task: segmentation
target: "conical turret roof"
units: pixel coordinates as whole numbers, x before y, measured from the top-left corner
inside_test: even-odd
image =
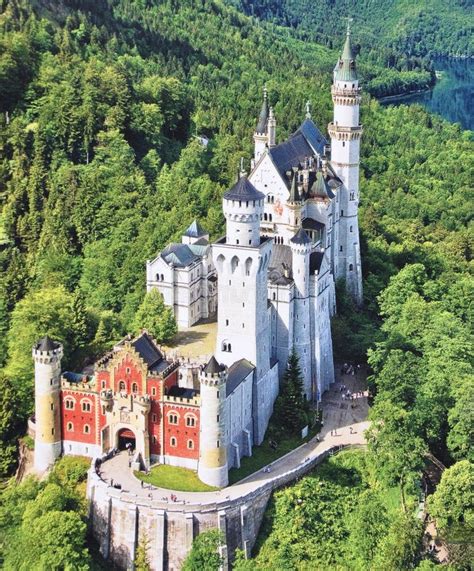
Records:
[[[348,24],[345,43],[343,49],[342,54],[335,69],[335,79],[342,81],[353,81],[357,80],[355,57],[351,43],[351,36],[350,25]]]
[[[301,202],[301,196],[298,189],[298,170],[294,168],[293,172],[293,176],[291,182],[290,191],[289,202],[292,203],[296,203]]]
[[[206,235],[207,233],[201,226],[197,220],[195,219],[188,228],[185,232],[184,235],[190,237],[195,237],[197,238]]]
[[[311,240],[308,236],[306,232],[301,227],[296,234],[290,240],[291,243],[296,244],[310,244]]]
[[[59,343],[58,343],[53,340],[47,335],[46,336],[39,340],[37,344],[36,345],[36,349],[42,351],[52,351],[58,348],[59,347]]]
[[[333,197],[334,196],[324,176],[320,170],[318,170],[316,175],[316,179],[312,185],[310,194],[314,197],[324,198],[324,199]]]
[[[220,373],[224,368],[223,366],[218,363],[214,356],[212,356],[208,363],[206,365],[203,370],[204,373],[213,375],[216,374]]]
[[[252,200],[263,200],[265,196],[264,194],[258,191],[248,179],[247,175],[242,175],[239,179],[235,185],[229,190],[224,194],[224,199],[229,200],[243,200],[247,201]]]
[[[268,96],[266,86],[264,89],[264,97],[260,114],[256,130],[257,133],[266,133],[268,121],[269,113]]]

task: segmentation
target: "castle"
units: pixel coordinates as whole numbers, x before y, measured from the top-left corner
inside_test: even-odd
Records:
[[[297,131],[282,143],[276,144],[276,119],[265,91],[254,139],[254,156],[250,173],[241,172],[237,183],[223,195],[223,211],[226,221],[226,235],[212,244],[206,232],[196,220],[185,232],[180,243],[171,244],[146,264],[147,289],[158,288],[181,328],[191,327],[202,319],[212,320],[217,312],[217,329],[214,355],[192,361],[168,356],[147,333],[125,338],[95,364],[93,375],[61,372],[62,345],[46,337],[34,346],[36,401],[35,466],[40,472],[48,468],[61,453],[99,457],[112,448],[133,444],[137,461],[146,467],[156,461],[196,469],[203,483],[221,487],[228,484],[228,471],[263,440],[291,349],[298,353],[307,398],[316,402],[334,380],[330,318],[336,312],[335,281],[342,278],[356,303],[362,303],[362,285],[358,222],[360,137],[359,108],[361,97],[349,29],[343,51],[335,69],[332,90],[334,117],[328,128],[331,145],[313,123],[308,105],[305,119]]]

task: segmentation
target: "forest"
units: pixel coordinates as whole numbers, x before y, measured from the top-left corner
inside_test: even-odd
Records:
[[[33,406],[32,342],[47,333],[65,343],[64,368],[80,369],[127,332],[135,329],[146,310],[144,263],[197,218],[215,239],[222,231],[221,195],[234,180],[240,157],[249,165],[253,133],[264,84],[275,110],[280,141],[300,125],[307,99],[311,100],[313,120],[324,129],[331,117],[330,78],[342,42],[344,23],[333,45],[318,43],[291,30],[248,17],[228,3],[215,0],[34,0],[0,2],[0,329],[1,333],[0,472],[5,479],[15,470],[18,444]],[[403,568],[399,552],[386,546],[383,564],[392,570],[427,564],[419,561],[419,532],[411,514],[410,499],[429,450],[447,465],[446,482],[432,507],[447,538],[462,528],[466,546],[472,539],[473,520],[472,491],[462,495],[463,505],[453,503],[452,490],[473,483],[474,443],[472,325],[472,203],[473,153],[472,135],[416,107],[383,108],[366,92],[362,108],[363,135],[360,215],[364,280],[364,310],[356,311],[339,286],[338,316],[332,324],[336,352],[341,359],[368,360],[373,401],[368,457],[345,466],[328,467],[357,480],[362,496],[390,489],[407,496],[407,505],[385,507],[407,541]],[[34,507],[51,502],[72,521],[50,534],[49,551],[71,544],[66,554],[88,569],[90,555],[85,550],[85,529],[74,488],[70,497],[57,499],[53,489],[27,481],[19,487],[10,481],[0,499],[0,554],[6,569],[18,569],[17,553],[6,548],[14,539],[41,559],[39,537],[21,533],[54,508]],[[291,567],[304,552],[303,535],[285,536],[286,528],[275,520],[275,542],[282,538],[287,551],[274,551],[282,566]],[[371,63],[361,50],[361,68],[367,84],[401,72],[392,68],[371,77],[372,70],[389,64],[382,58]],[[307,554],[336,562],[333,550],[322,535],[323,551]],[[359,504],[342,502],[346,507],[335,518],[353,517]],[[314,500],[306,529],[312,534],[319,511]],[[275,517],[284,522],[288,516],[275,497]],[[265,565],[269,551],[263,545],[255,562]],[[369,547],[370,528],[363,537],[355,540]],[[380,40],[389,51],[393,41],[384,35]],[[467,569],[464,551],[456,568]],[[394,538],[376,536],[392,548]],[[424,58],[428,53],[420,49],[412,57]],[[357,570],[368,552],[352,564]],[[204,147],[201,136],[210,138]]]

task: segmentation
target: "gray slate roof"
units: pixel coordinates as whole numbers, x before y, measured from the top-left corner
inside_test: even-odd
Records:
[[[355,60],[355,56],[352,47],[350,37],[350,28],[348,27],[346,38],[342,54],[335,68],[335,79],[342,81],[352,81],[357,80],[357,76]]]
[[[60,344],[51,339],[47,334],[46,336],[39,340],[35,346],[35,349],[41,351],[52,351],[58,348]]]
[[[207,235],[207,233],[201,226],[197,220],[195,219],[187,229],[184,234],[184,236],[186,236],[196,238],[206,235]]]
[[[170,243],[161,253],[161,257],[169,264],[173,264],[177,267],[186,267],[197,260],[199,257],[187,244],[175,243]]]
[[[150,336],[146,333],[142,333],[138,338],[134,340],[131,344],[148,366],[149,369],[156,367],[157,364],[163,360],[163,355],[155,344]]]
[[[224,194],[224,199],[229,200],[241,200],[245,201],[254,200],[263,200],[265,197],[265,195],[257,190],[249,180],[248,181],[247,175],[242,175],[239,179],[235,185],[229,190]]]
[[[277,285],[287,285],[293,282],[291,277],[285,276],[287,272],[291,276],[292,260],[292,252],[289,245],[274,244],[272,250],[272,254],[269,265],[268,277],[271,282]],[[285,272],[285,268],[289,271]]]
[[[228,370],[227,380],[226,387],[226,396],[229,396],[240,384],[255,368],[247,359],[242,359],[237,361],[230,366]]]
[[[296,234],[289,241],[295,244],[310,244],[311,240],[308,236],[304,229],[300,228]]]
[[[308,230],[312,230],[321,231],[324,229],[325,225],[322,223],[312,218],[307,217],[309,218],[306,218],[302,221],[302,225],[303,229]]]
[[[328,143],[311,119],[307,118],[296,132],[286,141],[281,143],[270,149],[269,153],[272,160],[283,179],[289,184],[286,173],[304,162],[304,160],[317,154],[324,155],[324,148]]]
[[[217,374],[221,372],[224,368],[224,366],[220,365],[217,361],[213,355],[206,365],[203,370],[204,373],[214,375],[212,374]]]

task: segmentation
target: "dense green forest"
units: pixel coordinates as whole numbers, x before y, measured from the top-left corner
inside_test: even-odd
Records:
[[[17,439],[33,406],[31,345],[46,332],[64,342],[66,367],[80,368],[127,331],[133,330],[151,302],[145,298],[144,263],[197,217],[215,238],[223,229],[220,195],[232,182],[241,156],[250,161],[253,131],[265,83],[277,117],[280,140],[303,120],[305,100],[311,100],[313,120],[324,129],[331,116],[330,83],[338,45],[324,46],[304,40],[280,27],[258,23],[224,2],[205,0],[81,0],[47,1],[5,0],[0,3],[0,201],[0,312],[2,384],[0,395],[0,472],[7,476],[15,466]],[[339,316],[333,321],[336,352],[341,358],[369,360],[374,401],[368,447],[375,487],[410,493],[421,472],[425,452],[430,450],[454,470],[448,476],[456,483],[472,476],[474,422],[472,368],[472,234],[469,225],[472,214],[473,145],[470,135],[417,107],[383,108],[366,96],[361,112],[364,125],[361,191],[361,224],[365,298],[364,311],[356,311],[339,287]],[[6,514],[12,501],[22,505],[17,518],[0,522],[14,538],[31,522],[23,513],[22,493],[13,486],[1,499]],[[443,520],[443,506],[449,506],[449,489],[433,507],[449,536],[453,523],[465,528],[467,508]],[[82,566],[84,529],[72,549]],[[39,487],[23,493],[33,502],[40,492]],[[200,142],[201,134],[210,138],[207,147]]]

